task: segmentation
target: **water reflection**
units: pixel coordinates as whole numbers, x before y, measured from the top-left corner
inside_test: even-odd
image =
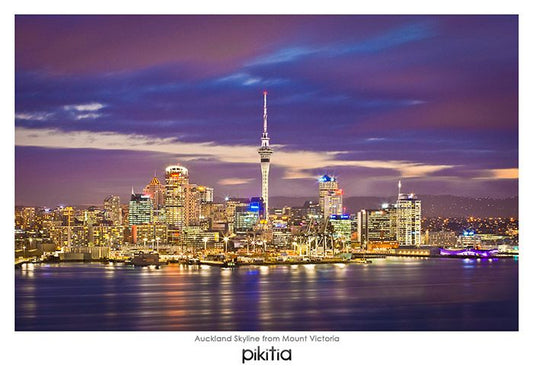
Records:
[[[516,329],[518,312],[518,262],[514,260],[484,260],[398,258],[374,260],[373,264],[298,265],[227,268],[199,266],[170,265],[151,270],[121,265],[85,264],[81,263],[40,265],[16,271],[16,329],[41,330],[475,330]]]

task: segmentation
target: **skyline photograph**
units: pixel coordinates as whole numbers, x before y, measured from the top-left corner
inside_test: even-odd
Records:
[[[215,198],[260,196],[261,184],[257,163],[263,120],[263,91],[268,91],[268,130],[272,149],[269,196],[317,198],[318,178],[325,174],[339,178],[346,197],[394,197],[399,178],[406,189],[424,195],[446,195],[503,199],[518,197],[518,25],[516,16],[136,16],[42,16],[16,16],[15,38],[15,204],[25,206],[96,205],[112,194],[127,199],[133,187],[139,193],[155,174],[163,182],[165,167],[179,163],[190,171],[191,180],[214,189]]]
[[[6,222],[6,289],[10,304],[4,320],[7,369],[23,377],[120,376],[136,377],[180,375],[327,376],[350,373],[363,376],[526,377],[531,315],[527,205],[529,120],[530,16],[520,2],[497,3],[457,2],[434,4],[419,1],[362,3],[214,2],[201,3],[41,2],[21,0],[5,16],[10,81],[6,115],[12,123],[6,142],[13,211]]]

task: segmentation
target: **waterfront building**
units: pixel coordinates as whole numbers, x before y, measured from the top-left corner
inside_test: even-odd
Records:
[[[396,203],[396,237],[399,244],[403,246],[421,246],[421,202],[414,193],[406,194],[401,193],[401,182],[399,182],[398,189],[399,187],[398,199]]]
[[[451,231],[426,231],[426,240],[425,244],[430,246],[447,247],[451,247],[456,245],[457,239],[455,232]]]
[[[143,194],[148,196],[151,198],[154,210],[158,211],[164,208],[165,202],[165,187],[155,175],[150,182],[145,186],[143,190]]]
[[[395,240],[393,228],[393,220],[395,212],[383,207],[382,209],[363,209],[358,212],[357,217],[357,240],[363,248],[367,248],[372,244],[387,242]]]
[[[466,248],[479,248],[482,244],[480,236],[476,234],[477,233],[473,230],[469,229],[470,230],[464,230],[462,234],[457,238],[457,247]]]
[[[213,231],[207,231],[198,226],[186,226],[182,231],[179,240],[180,243],[188,247],[193,247],[194,250],[199,250],[214,246],[214,245],[220,241],[220,236],[219,232]]]
[[[89,226],[85,225],[65,226],[54,226],[49,230],[50,234],[50,237],[55,245],[60,249],[67,250],[67,251],[74,247],[81,247],[89,245]]]
[[[161,224],[151,223],[149,224],[141,224],[132,226],[132,232],[131,236],[133,244],[145,245],[149,245],[154,247],[158,244],[166,244],[168,237],[168,226],[165,224]]]
[[[262,220],[263,219],[268,221],[269,211],[269,176],[270,158],[273,152],[273,151],[269,144],[269,139],[267,131],[267,91],[264,91],[263,94],[264,98],[263,115],[263,133],[261,139],[261,146],[258,151],[260,156],[262,179],[261,193],[261,197],[263,198],[265,210]]]
[[[166,167],[165,174],[165,223],[171,228],[182,229],[186,224],[187,200],[187,189],[189,185],[189,173],[187,168],[177,165],[175,165]]]
[[[113,250],[119,250],[124,243],[124,227],[120,225],[97,225],[95,226],[90,226],[88,229],[88,246],[95,246],[108,247]]]
[[[329,223],[331,224],[333,232],[333,239],[341,241],[348,244],[351,240],[352,232],[352,221],[349,215],[344,214],[342,215],[330,215]]]
[[[131,198],[129,204],[129,211],[128,215],[129,219],[129,225],[131,226],[135,225],[148,224],[152,222],[153,211],[151,199],[149,196],[144,195],[140,194],[136,194],[132,192]]]
[[[115,225],[122,225],[122,213],[120,201],[120,197],[115,195],[111,195],[104,199],[104,217],[110,224]]]

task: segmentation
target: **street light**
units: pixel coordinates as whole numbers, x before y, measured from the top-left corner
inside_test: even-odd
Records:
[[[204,252],[206,252],[208,237],[203,237],[202,239],[204,243]]]
[[[158,254],[159,243],[160,237],[156,237],[156,250]]]
[[[225,244],[225,253],[227,253],[227,244],[229,239],[228,237],[224,237],[223,239]]]
[[[147,238],[145,238],[143,239],[144,243],[144,249],[146,249],[146,246]]]

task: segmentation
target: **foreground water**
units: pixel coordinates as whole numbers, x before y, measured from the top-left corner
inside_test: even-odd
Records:
[[[93,263],[74,263],[33,265],[15,272],[15,330],[239,330],[243,331],[354,330],[518,330],[518,261],[510,259],[486,260],[386,258],[368,265],[349,264],[240,267],[227,269],[203,266],[166,265],[160,269]]]

